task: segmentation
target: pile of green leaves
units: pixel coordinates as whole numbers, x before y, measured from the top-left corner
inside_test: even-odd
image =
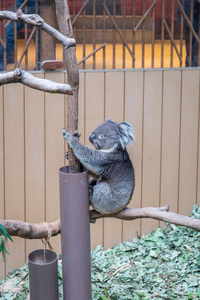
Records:
[[[91,251],[92,275],[92,286],[93,300],[106,300],[157,299],[183,299],[187,300],[196,299],[200,299],[200,233],[191,229],[172,225],[164,229],[159,228],[154,232],[142,238],[136,238],[131,242],[120,243],[118,246],[111,249],[105,250],[100,246]],[[1,286],[8,280],[15,278],[15,285],[24,277],[24,281],[21,287],[21,292],[8,296],[4,294],[0,296],[0,300],[25,299],[28,292],[28,269],[27,264],[23,268],[11,272],[9,276],[1,282]],[[59,260],[58,273],[59,271],[59,285],[60,299],[63,299],[62,294],[62,279],[61,260]],[[195,212],[199,215],[199,210]]]
[[[173,226],[164,230],[159,228],[154,232],[142,238],[135,239],[131,242],[120,244],[115,248],[104,251],[102,247],[98,247],[92,251],[92,277],[93,299],[99,300],[100,299],[106,300],[110,299],[114,300],[121,299],[129,300],[130,299],[200,299],[200,233],[190,229]]]

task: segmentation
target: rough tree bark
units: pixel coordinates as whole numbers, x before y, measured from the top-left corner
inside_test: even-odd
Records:
[[[66,124],[66,130],[71,133],[78,130],[78,101],[79,79],[79,72],[76,58],[75,47],[67,48],[63,48],[63,58],[65,67],[67,71],[68,82],[72,89],[73,95],[71,96],[67,96],[65,108]],[[73,33],[71,21],[68,6],[67,0],[55,0],[56,6],[56,11],[57,19],[59,27],[61,33],[69,38],[73,38]],[[80,163],[74,155],[73,151],[69,146],[68,150],[69,164],[69,171],[72,173],[76,173],[80,172]]]

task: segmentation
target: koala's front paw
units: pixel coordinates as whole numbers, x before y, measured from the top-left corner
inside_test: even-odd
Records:
[[[67,142],[69,142],[73,140],[74,138],[79,139],[81,135],[82,134],[78,134],[78,130],[76,131],[72,134],[71,134],[64,129],[62,129],[63,137]]]

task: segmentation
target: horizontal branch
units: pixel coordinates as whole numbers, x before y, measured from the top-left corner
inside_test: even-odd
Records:
[[[169,208],[168,204],[166,206],[158,208],[149,207],[141,208],[126,208],[123,210],[115,214],[101,214],[93,210],[90,212],[91,216],[91,222],[95,222],[96,219],[109,217],[114,218],[125,220],[134,220],[140,218],[150,218],[176,225],[180,226],[184,226],[195,230],[200,231],[200,219],[197,219],[186,216],[181,215],[171,212],[167,212]]]
[[[25,222],[18,220],[0,220],[0,224],[6,229],[11,236],[16,236],[27,239],[38,239],[47,238],[49,235],[49,230],[51,236],[55,236],[59,234],[60,232],[60,221],[59,219],[55,221],[47,224],[48,223],[42,222],[44,223],[31,223]]]
[[[35,77],[31,74],[19,68],[18,68],[14,70],[15,71],[0,74],[0,86],[5,84],[16,83],[21,83],[29,87],[46,92],[53,93],[57,93],[71,95],[73,94],[72,90],[69,84],[63,84],[51,81],[52,80],[42,79]]]
[[[62,43],[65,48],[68,48],[72,46],[75,46],[76,42],[75,39],[67,37],[54,28],[47,24],[39,15],[35,14],[24,14],[20,8],[16,13],[9,11],[0,11],[0,20],[8,19],[9,20],[16,22],[26,23],[34,26],[39,27],[55,38]]]
[[[180,226],[184,226],[195,230],[200,232],[200,219],[197,219],[186,216],[181,215],[171,212],[167,212],[170,206],[166,205],[167,206],[156,208],[151,207],[139,208],[127,208],[115,214],[101,214],[94,210],[90,210],[90,215],[91,223],[95,223],[96,219],[103,218],[115,218],[129,221],[134,220],[140,218],[150,218],[166,222]],[[35,239],[46,238],[50,236],[57,236],[60,232],[60,221],[59,219],[54,222],[48,223],[29,223],[17,220],[0,220],[0,225],[1,223],[11,236],[16,236],[21,237],[27,239]]]

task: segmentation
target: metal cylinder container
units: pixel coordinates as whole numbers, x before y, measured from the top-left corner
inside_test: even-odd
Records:
[[[28,258],[29,272],[30,299],[31,300],[42,300],[46,299],[51,300],[58,300],[58,262],[57,255],[55,252],[46,249],[44,253],[44,249],[39,249],[30,253]]]
[[[81,173],[69,173],[69,167],[63,167],[59,170],[60,188],[60,200],[61,222],[61,236],[62,258],[63,288],[63,292],[64,300],[91,300],[91,273],[90,250],[90,227],[89,208],[88,185],[88,174],[86,170]]]

